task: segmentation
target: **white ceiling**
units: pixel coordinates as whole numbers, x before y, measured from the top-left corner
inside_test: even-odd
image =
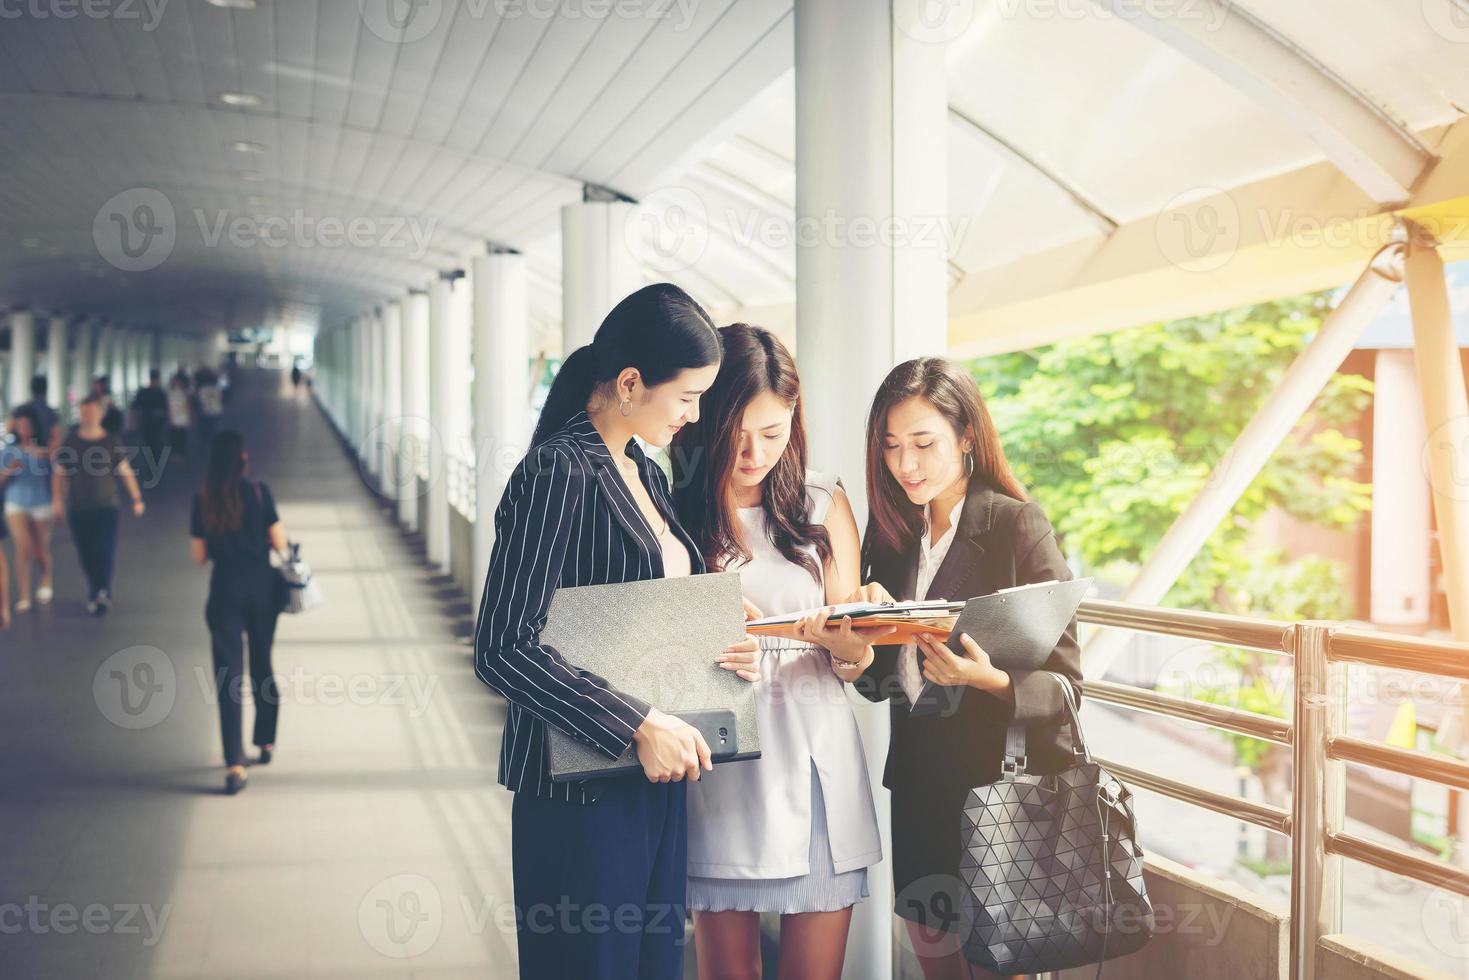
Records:
[[[381,13],[402,0],[260,0],[254,9],[221,9],[203,0],[165,0],[156,24],[142,0],[131,17],[25,17],[0,21],[0,306],[29,306],[193,329],[283,321],[332,322],[425,283],[495,241],[529,253],[534,320],[549,331],[559,318],[559,209],[592,182],[641,200],[671,190],[693,194],[709,227],[708,244],[680,279],[721,311],[789,305],[794,296],[794,247],[789,237],[736,235],[730,225],[756,219],[781,228],[794,222],[794,128],[791,0],[650,0],[616,8],[648,15],[592,17],[586,0],[521,0],[423,0],[406,37],[396,38]],[[972,0],[972,19],[950,46],[949,199],[954,228],[963,228],[950,257],[952,281],[1058,244],[1105,239],[1114,226],[1159,212],[1181,195],[1240,185],[1332,158],[1320,143],[1251,88],[1157,31],[1100,10],[1108,0]],[[1469,106],[1469,2],[1460,0],[1252,0],[1176,0],[1245,17],[1387,125],[1408,135],[1458,120]],[[173,209],[177,241],[157,268],[128,272],[98,240],[119,200],[129,214],[154,191]],[[211,238],[220,218],[282,218],[287,247]],[[356,218],[361,242],[338,245],[331,224]],[[254,108],[222,104],[229,91],[259,96]]]

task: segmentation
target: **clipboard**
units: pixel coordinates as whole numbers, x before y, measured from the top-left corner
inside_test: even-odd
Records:
[[[967,634],[982,646],[995,666],[1008,670],[1040,670],[1072,619],[1095,579],[1085,578],[1028,584],[969,599],[949,632],[946,644],[958,657],[966,656],[959,636]],[[937,709],[942,693],[926,680],[917,701],[911,705],[910,713],[923,714]]]
[[[557,589],[540,638],[573,664],[601,677],[614,687],[695,724],[715,713],[727,721],[731,714],[735,730],[727,737],[736,750],[722,753],[711,741],[715,764],[760,758],[760,743],[756,717],[755,686],[718,666],[714,658],[746,636],[739,574],[731,572]],[[643,773],[633,744],[615,761],[600,750],[551,724],[545,725],[548,765],[553,783]]]

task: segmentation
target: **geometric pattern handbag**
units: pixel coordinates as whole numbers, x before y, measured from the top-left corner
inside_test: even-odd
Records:
[[[1153,915],[1146,893],[1130,792],[1091,758],[1081,734],[1076,708],[1069,694],[1063,697],[1070,723],[1074,758],[1070,767],[1055,775],[1030,775],[1026,770],[1023,725],[1009,729],[1002,775],[995,783],[970,790],[963,809],[960,911],[960,931],[967,960],[1002,975],[1039,973],[1095,964],[1136,951],[1152,937]]]

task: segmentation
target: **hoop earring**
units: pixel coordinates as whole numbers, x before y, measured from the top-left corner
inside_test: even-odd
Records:
[[[975,461],[974,454],[971,452],[965,454],[967,476],[973,477],[975,469]]]
[[[630,400],[620,401],[619,411],[621,416],[628,417],[632,414],[632,404]]]

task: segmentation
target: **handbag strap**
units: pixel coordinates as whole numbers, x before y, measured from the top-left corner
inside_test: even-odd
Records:
[[[1060,675],[1053,672],[1046,672],[1061,685],[1066,722],[1070,730],[1073,759],[1076,764],[1091,763],[1091,755],[1082,733],[1077,706],[1073,697],[1073,687]],[[1012,724],[1007,727],[1005,749],[1001,770],[1003,777],[1012,777],[1027,774],[1026,726],[1022,724]]]

